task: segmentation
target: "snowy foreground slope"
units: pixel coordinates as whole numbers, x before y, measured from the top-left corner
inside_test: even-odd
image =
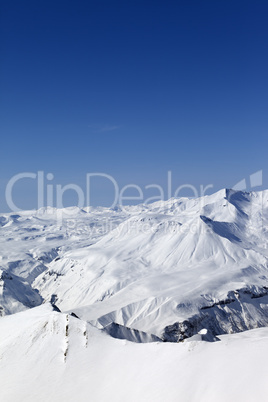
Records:
[[[0,214],[0,323],[0,358],[1,400],[8,401],[88,401],[225,401],[234,397],[238,401],[265,400],[268,392],[266,379],[268,372],[266,359],[268,344],[268,191],[250,193],[222,190],[214,194],[197,199],[180,198],[148,205],[114,208],[86,208],[46,209],[35,211],[23,211],[16,214]]]
[[[5,317],[0,320],[0,360],[1,400],[6,402],[23,401],[115,401],[194,402],[211,401],[224,402],[229,400],[242,401],[253,401],[267,400],[268,386],[267,378],[268,372],[266,358],[268,351],[268,328],[262,328],[231,335],[222,335],[219,342],[204,342],[196,340],[189,340],[182,343],[159,343],[141,344],[115,339],[89,324],[70,315],[54,311],[48,303],[30,310]]]

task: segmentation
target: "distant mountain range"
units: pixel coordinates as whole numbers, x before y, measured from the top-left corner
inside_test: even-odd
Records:
[[[176,342],[192,336],[206,327],[214,336],[229,333],[233,333],[268,325],[268,191],[248,193],[230,190],[222,190],[214,194],[197,199],[180,198],[151,204],[110,209],[106,208],[68,208],[60,210],[50,208],[37,211],[24,211],[17,214],[1,214],[0,219],[1,248],[0,253],[0,311],[2,315],[12,314],[50,301],[63,312],[73,312],[79,317],[116,337],[139,341],[162,340]]]

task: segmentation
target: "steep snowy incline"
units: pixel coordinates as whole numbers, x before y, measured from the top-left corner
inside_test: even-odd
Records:
[[[177,341],[196,333],[204,326],[208,327],[216,334],[235,332],[257,327],[268,325],[268,251],[267,247],[268,233],[268,192],[247,193],[222,190],[215,194],[198,199],[175,199],[150,205],[130,208],[116,228],[101,236],[92,244],[82,248],[74,247],[48,264],[47,270],[37,277],[33,284],[47,302],[52,299],[63,311],[74,310],[81,317],[101,327],[115,323],[162,337],[167,340]]]
[[[32,402],[59,401],[72,402],[99,401],[106,402],[110,401],[171,402],[204,402],[210,401],[225,402],[231,400],[242,401],[267,400],[268,386],[267,379],[268,371],[265,357],[268,352],[268,328],[261,328],[234,335],[222,335],[219,342],[207,342],[199,340],[206,338],[206,330],[186,342],[178,344],[166,343],[137,344],[123,340],[114,339],[83,321],[72,316],[55,311],[50,305],[43,305],[27,311],[4,317],[0,321],[0,360],[1,400],[6,402],[23,401]]]

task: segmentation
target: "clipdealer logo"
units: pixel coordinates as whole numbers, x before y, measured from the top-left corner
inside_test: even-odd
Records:
[[[167,191],[160,185],[155,183],[149,184],[143,188],[136,184],[131,183],[120,188],[115,178],[108,174],[104,173],[87,173],[85,183],[85,191],[78,185],[74,183],[70,183],[66,185],[57,184],[53,184],[54,174],[50,173],[45,174],[44,170],[36,173],[30,172],[24,172],[16,174],[8,181],[5,192],[5,197],[7,205],[12,212],[18,212],[21,210],[18,205],[18,201],[15,200],[13,195],[15,186],[21,181],[27,179],[31,179],[35,181],[37,196],[37,203],[36,208],[37,210],[48,207],[64,208],[63,201],[64,194],[68,191],[73,191],[77,197],[77,208],[83,208],[87,206],[91,206],[93,192],[92,185],[92,181],[98,179],[105,180],[113,185],[113,201],[108,208],[114,208],[118,205],[122,207],[130,203],[141,203],[148,204],[154,202],[172,198],[179,198],[184,190],[191,192],[193,198],[203,197],[209,189],[213,188],[212,184],[205,185],[201,184],[198,188],[190,184],[182,184],[173,191],[172,188],[172,171],[167,171]],[[148,190],[153,191],[157,194],[147,198]],[[129,196],[128,191],[135,192],[135,195]]]

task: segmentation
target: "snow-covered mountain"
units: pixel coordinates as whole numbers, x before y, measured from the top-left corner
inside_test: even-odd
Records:
[[[267,368],[263,356],[267,353],[268,325],[268,191],[250,193],[222,190],[214,194],[197,199],[182,198],[146,205],[113,208],[85,208],[47,209],[0,215],[0,316],[0,359],[1,401],[88,401],[188,401],[265,400],[267,393]]]
[[[268,322],[268,191],[250,193],[222,190],[214,194],[197,199],[180,198],[152,204],[127,207],[86,209],[70,208],[61,210],[51,209],[24,212],[17,214],[4,214],[0,216],[1,232],[1,291],[0,308],[3,315],[23,310],[50,301],[66,312],[70,311],[99,328],[105,328],[107,332],[124,334],[125,328],[164,340],[177,341],[192,336],[205,327],[215,335],[237,332],[253,328],[266,326]]]

